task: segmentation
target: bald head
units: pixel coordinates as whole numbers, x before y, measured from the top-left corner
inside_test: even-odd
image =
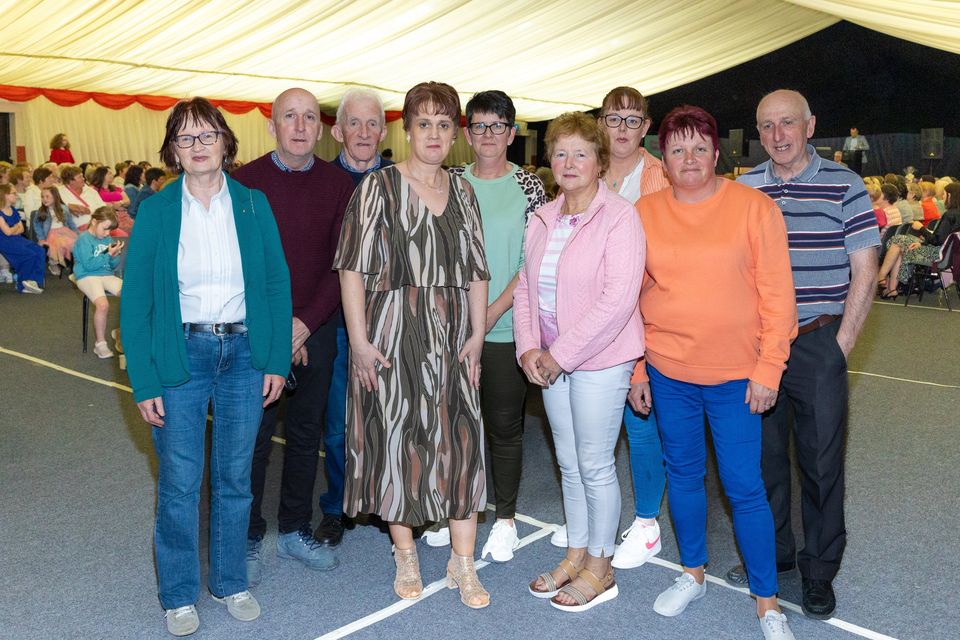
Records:
[[[811,155],[807,145],[807,140],[812,137],[815,127],[815,118],[811,113],[807,101],[800,93],[790,90],[778,90],[764,96],[757,107],[757,126],[762,146],[770,157],[775,174],[784,179],[794,177],[809,164]]]
[[[793,90],[781,89],[769,93],[763,97],[758,105],[757,112],[757,119],[758,127],[761,120],[761,111],[772,103],[782,106],[787,105],[792,106],[794,110],[801,114],[803,119],[810,119],[812,115],[809,105],[805,97],[798,92]]]
[[[268,128],[277,141],[277,153],[283,163],[292,169],[299,169],[306,165],[313,156],[315,146],[322,134],[321,116],[317,99],[312,93],[300,88],[292,88],[283,92],[274,100]]]

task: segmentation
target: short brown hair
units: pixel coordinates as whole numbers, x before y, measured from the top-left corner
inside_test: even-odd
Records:
[[[60,169],[60,176],[61,182],[65,185],[72,181],[77,175],[82,175],[82,171],[78,166],[66,164],[68,165],[62,165]]]
[[[559,138],[565,136],[579,136],[592,145],[596,153],[601,177],[609,167],[609,139],[606,132],[601,129],[596,119],[582,112],[566,112],[551,121],[547,128],[544,141],[548,158],[552,158],[555,145]]]
[[[648,101],[639,91],[631,87],[621,86],[613,89],[604,96],[601,106],[601,115],[604,115],[611,111],[621,109],[628,109],[640,111],[645,117],[649,118]]]
[[[159,152],[161,161],[168,167],[176,169],[176,173],[181,173],[176,156],[174,139],[189,120],[194,124],[204,123],[215,127],[219,132],[223,140],[224,154],[222,162],[224,168],[232,164],[237,153],[238,143],[236,136],[227,124],[221,112],[203,97],[196,97],[186,100],[181,100],[173,108],[167,120],[165,136]]]
[[[408,131],[416,114],[430,105],[434,108],[433,115],[446,115],[450,117],[456,129],[460,127],[461,106],[459,96],[453,87],[445,83],[431,81],[417,84],[406,93],[402,110],[403,129]]]
[[[100,222],[107,221],[111,223],[110,230],[118,228],[119,222],[114,207],[111,205],[106,205],[95,209],[91,215],[90,226]]]

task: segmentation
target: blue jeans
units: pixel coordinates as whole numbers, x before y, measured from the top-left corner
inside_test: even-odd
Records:
[[[325,515],[338,517],[342,515],[344,494],[345,442],[345,414],[346,410],[349,355],[347,332],[342,323],[337,327],[336,346],[337,350],[334,362],[326,409],[326,418],[323,438],[325,455],[324,466],[327,483],[327,491],[319,497],[319,506]]]
[[[179,386],[164,388],[162,397],[165,411],[164,427],[153,427],[153,439],[159,463],[155,545],[160,601],[165,610],[197,603],[199,597],[200,579],[199,544],[199,499],[205,459],[205,436],[208,408],[213,413],[210,467],[210,527],[208,588],[213,595],[222,597],[247,590],[245,552],[251,499],[250,478],[253,449],[261,418],[263,373],[253,368],[247,335],[238,334],[218,335],[203,333],[185,335],[191,380]]]
[[[659,515],[666,479],[662,449],[655,411],[651,409],[649,415],[645,416],[634,411],[628,403],[624,410],[623,420],[628,438],[630,462],[635,500],[636,518],[655,518]]]
[[[675,380],[663,375],[648,363],[647,367],[655,405],[657,409],[668,478],[668,495],[683,566],[698,567],[707,563],[706,534],[706,495],[705,491],[706,455],[704,412],[709,420],[721,480],[732,510],[735,535],[749,575],[751,592],[758,597],[773,597],[778,591],[773,520],[760,470],[761,450],[761,416],[750,412],[744,400],[748,381],[744,379],[713,385],[701,385]]]

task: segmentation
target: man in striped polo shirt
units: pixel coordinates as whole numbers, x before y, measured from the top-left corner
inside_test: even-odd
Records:
[[[848,394],[846,361],[870,309],[878,268],[879,234],[868,195],[859,176],[834,162],[820,158],[806,141],[812,137],[816,123],[805,98],[795,91],[777,90],[762,98],[757,110],[757,125],[762,145],[771,159],[738,179],[764,192],[775,201],[785,216],[798,311],[799,335],[793,344],[776,405],[763,417],[762,471],[775,522],[778,571],[789,571],[799,565],[802,581],[804,614],[817,619],[831,618],[837,602],[831,584],[840,566],[846,535],[844,520],[844,446]],[[791,469],[788,457],[789,444],[788,411],[793,409],[794,438],[801,475],[801,501],[805,546],[797,553],[791,525]],[[740,565],[727,573],[727,580],[741,587],[749,581],[745,571]]]

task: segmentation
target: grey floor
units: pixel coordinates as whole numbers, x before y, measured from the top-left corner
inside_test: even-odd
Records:
[[[67,281],[51,281],[42,296],[17,295],[9,285],[0,285],[0,554],[0,640],[64,638],[167,638],[156,593],[151,541],[156,465],[147,425],[141,422],[116,362],[80,352],[80,297]],[[960,315],[938,308],[936,296],[927,296],[922,306],[876,303],[850,363],[851,398],[846,505],[849,541],[843,567],[837,578],[838,619],[828,623],[810,620],[788,609],[799,600],[799,577],[794,573],[781,581],[781,595],[796,636],[801,639],[868,638],[960,639],[952,598],[960,565],[960,448],[957,444],[960,391]],[[315,573],[266,553],[265,579],[255,592],[264,614],[254,623],[238,623],[206,595],[201,598],[199,639],[278,638],[286,639],[411,637],[415,638],[558,637],[591,638],[760,638],[750,598],[745,594],[711,581],[707,596],[678,618],[665,619],[652,612],[653,599],[676,577],[678,555],[666,501],[662,518],[664,548],[658,559],[639,569],[617,573],[621,597],[582,615],[564,614],[526,594],[526,582],[556,563],[563,553],[549,544],[550,525],[562,522],[558,479],[539,396],[533,392],[528,406],[524,474],[519,504],[524,545],[509,564],[482,566],[479,576],[493,597],[489,609],[473,612],[460,604],[456,593],[435,584],[420,601],[399,605],[392,588],[393,571],[389,539],[370,525],[349,531],[340,550],[341,566],[332,573]],[[708,470],[710,575],[719,577],[737,558],[728,508],[719,493],[715,468]],[[441,580],[448,550],[419,546],[425,583]],[[626,447],[621,441],[617,456],[626,527],[631,519],[632,496]],[[266,513],[275,513],[280,444],[276,445],[268,482]],[[489,511],[479,529],[482,543],[494,519]],[[275,530],[265,540],[268,550],[275,542]]]

